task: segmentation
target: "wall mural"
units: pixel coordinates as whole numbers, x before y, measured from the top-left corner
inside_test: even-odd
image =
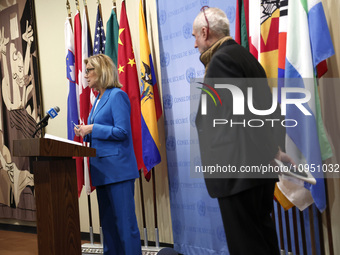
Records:
[[[8,0],[0,2],[0,78],[1,82],[0,99],[0,218],[11,218],[30,221],[35,221],[36,215],[34,196],[34,177],[30,168],[28,158],[13,157],[12,153],[13,149],[13,140],[20,139],[31,138],[41,117],[41,93],[38,68],[38,55],[35,24],[34,5],[34,0]],[[36,136],[40,136],[39,132]]]

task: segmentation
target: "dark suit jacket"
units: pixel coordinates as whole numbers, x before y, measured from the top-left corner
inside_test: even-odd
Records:
[[[100,100],[96,108],[93,107],[88,118],[88,124],[94,124],[92,132],[85,137],[85,141],[90,142],[91,146],[96,149],[96,157],[90,158],[90,168],[92,184],[96,186],[119,182],[132,179],[139,177],[137,165],[133,147],[130,120],[130,103],[127,94],[119,88],[112,88],[105,91]],[[95,101],[94,105],[96,105],[99,95]]]
[[[281,119],[279,106],[275,112],[269,116],[258,116],[253,114],[248,110],[247,101],[247,87],[253,87],[253,102],[254,108],[263,110],[270,109],[272,104],[272,95],[266,79],[243,79],[246,78],[266,78],[265,71],[259,63],[246,49],[239,45],[233,40],[229,40],[221,44],[221,45],[212,56],[207,69],[204,82],[211,85],[225,83],[235,85],[242,90],[245,97],[245,115],[233,115],[233,98],[231,92],[227,89],[216,89],[222,100],[222,104],[215,105],[212,99],[207,96],[207,115],[201,115],[200,108],[196,118],[196,124],[199,138],[202,166],[234,166],[238,170],[243,166],[254,166],[267,165],[275,156],[278,151],[279,144],[278,139],[284,140],[284,132],[282,128],[278,128],[276,132],[281,134],[277,136],[269,121],[262,127],[249,127],[247,123],[250,119],[259,119],[263,120],[267,118],[277,119]],[[223,173],[223,178],[219,175],[215,175],[205,174],[205,180],[208,191],[211,197],[222,197],[229,196],[259,185],[270,182],[276,181],[276,179],[267,179],[260,173],[257,178],[248,178],[250,173],[239,173],[231,177],[229,173]],[[213,119],[226,119],[229,123],[225,125],[216,125],[216,127],[212,127]],[[231,120],[238,123],[246,123],[244,124],[229,125]],[[238,78],[226,81],[219,78]],[[259,122],[253,122],[252,125],[259,125]],[[275,127],[282,124],[275,122]],[[210,178],[213,177],[218,176],[218,178]]]

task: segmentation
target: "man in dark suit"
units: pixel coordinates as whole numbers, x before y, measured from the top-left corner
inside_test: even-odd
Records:
[[[258,116],[250,111],[247,104],[248,88],[252,90],[252,102],[255,109],[264,111],[272,107],[272,95],[266,79],[265,71],[256,59],[244,48],[236,43],[229,35],[229,22],[224,12],[217,8],[206,8],[199,13],[193,24],[193,35],[195,39],[195,48],[198,48],[201,54],[200,59],[206,69],[204,83],[208,88],[217,84],[229,84],[234,86],[234,93],[229,89],[216,89],[221,99],[221,105],[216,106],[208,97],[205,102],[207,113],[203,114],[199,108],[196,120],[196,124],[199,138],[202,166],[228,166],[236,172],[219,173],[213,174],[205,172],[205,182],[210,196],[218,199],[221,212],[229,250],[231,255],[277,255],[279,251],[275,227],[270,215],[272,211],[274,189],[277,179],[276,175],[253,174],[240,172],[246,168],[268,166],[276,166],[274,159],[293,163],[289,157],[280,149],[284,135],[280,121],[280,109],[278,105],[273,113],[262,116]],[[237,107],[245,108],[243,114],[234,114],[236,103],[237,97],[233,98],[236,94],[240,95],[241,91],[246,101]],[[276,119],[275,123],[266,119]],[[224,125],[217,124],[216,119]]]

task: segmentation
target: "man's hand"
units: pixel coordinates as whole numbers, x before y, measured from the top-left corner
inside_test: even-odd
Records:
[[[280,151],[276,154],[275,159],[279,160],[279,161],[292,164],[294,166],[296,166],[296,164],[292,158],[287,154],[286,153],[281,151],[281,149],[278,150]]]

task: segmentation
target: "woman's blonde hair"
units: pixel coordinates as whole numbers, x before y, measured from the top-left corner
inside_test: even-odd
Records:
[[[123,85],[119,82],[117,69],[111,58],[106,55],[102,54],[97,54],[99,55],[94,55],[84,60],[84,62],[86,65],[88,64],[92,66],[97,76],[97,81],[99,86],[105,89],[114,87],[121,88]]]

